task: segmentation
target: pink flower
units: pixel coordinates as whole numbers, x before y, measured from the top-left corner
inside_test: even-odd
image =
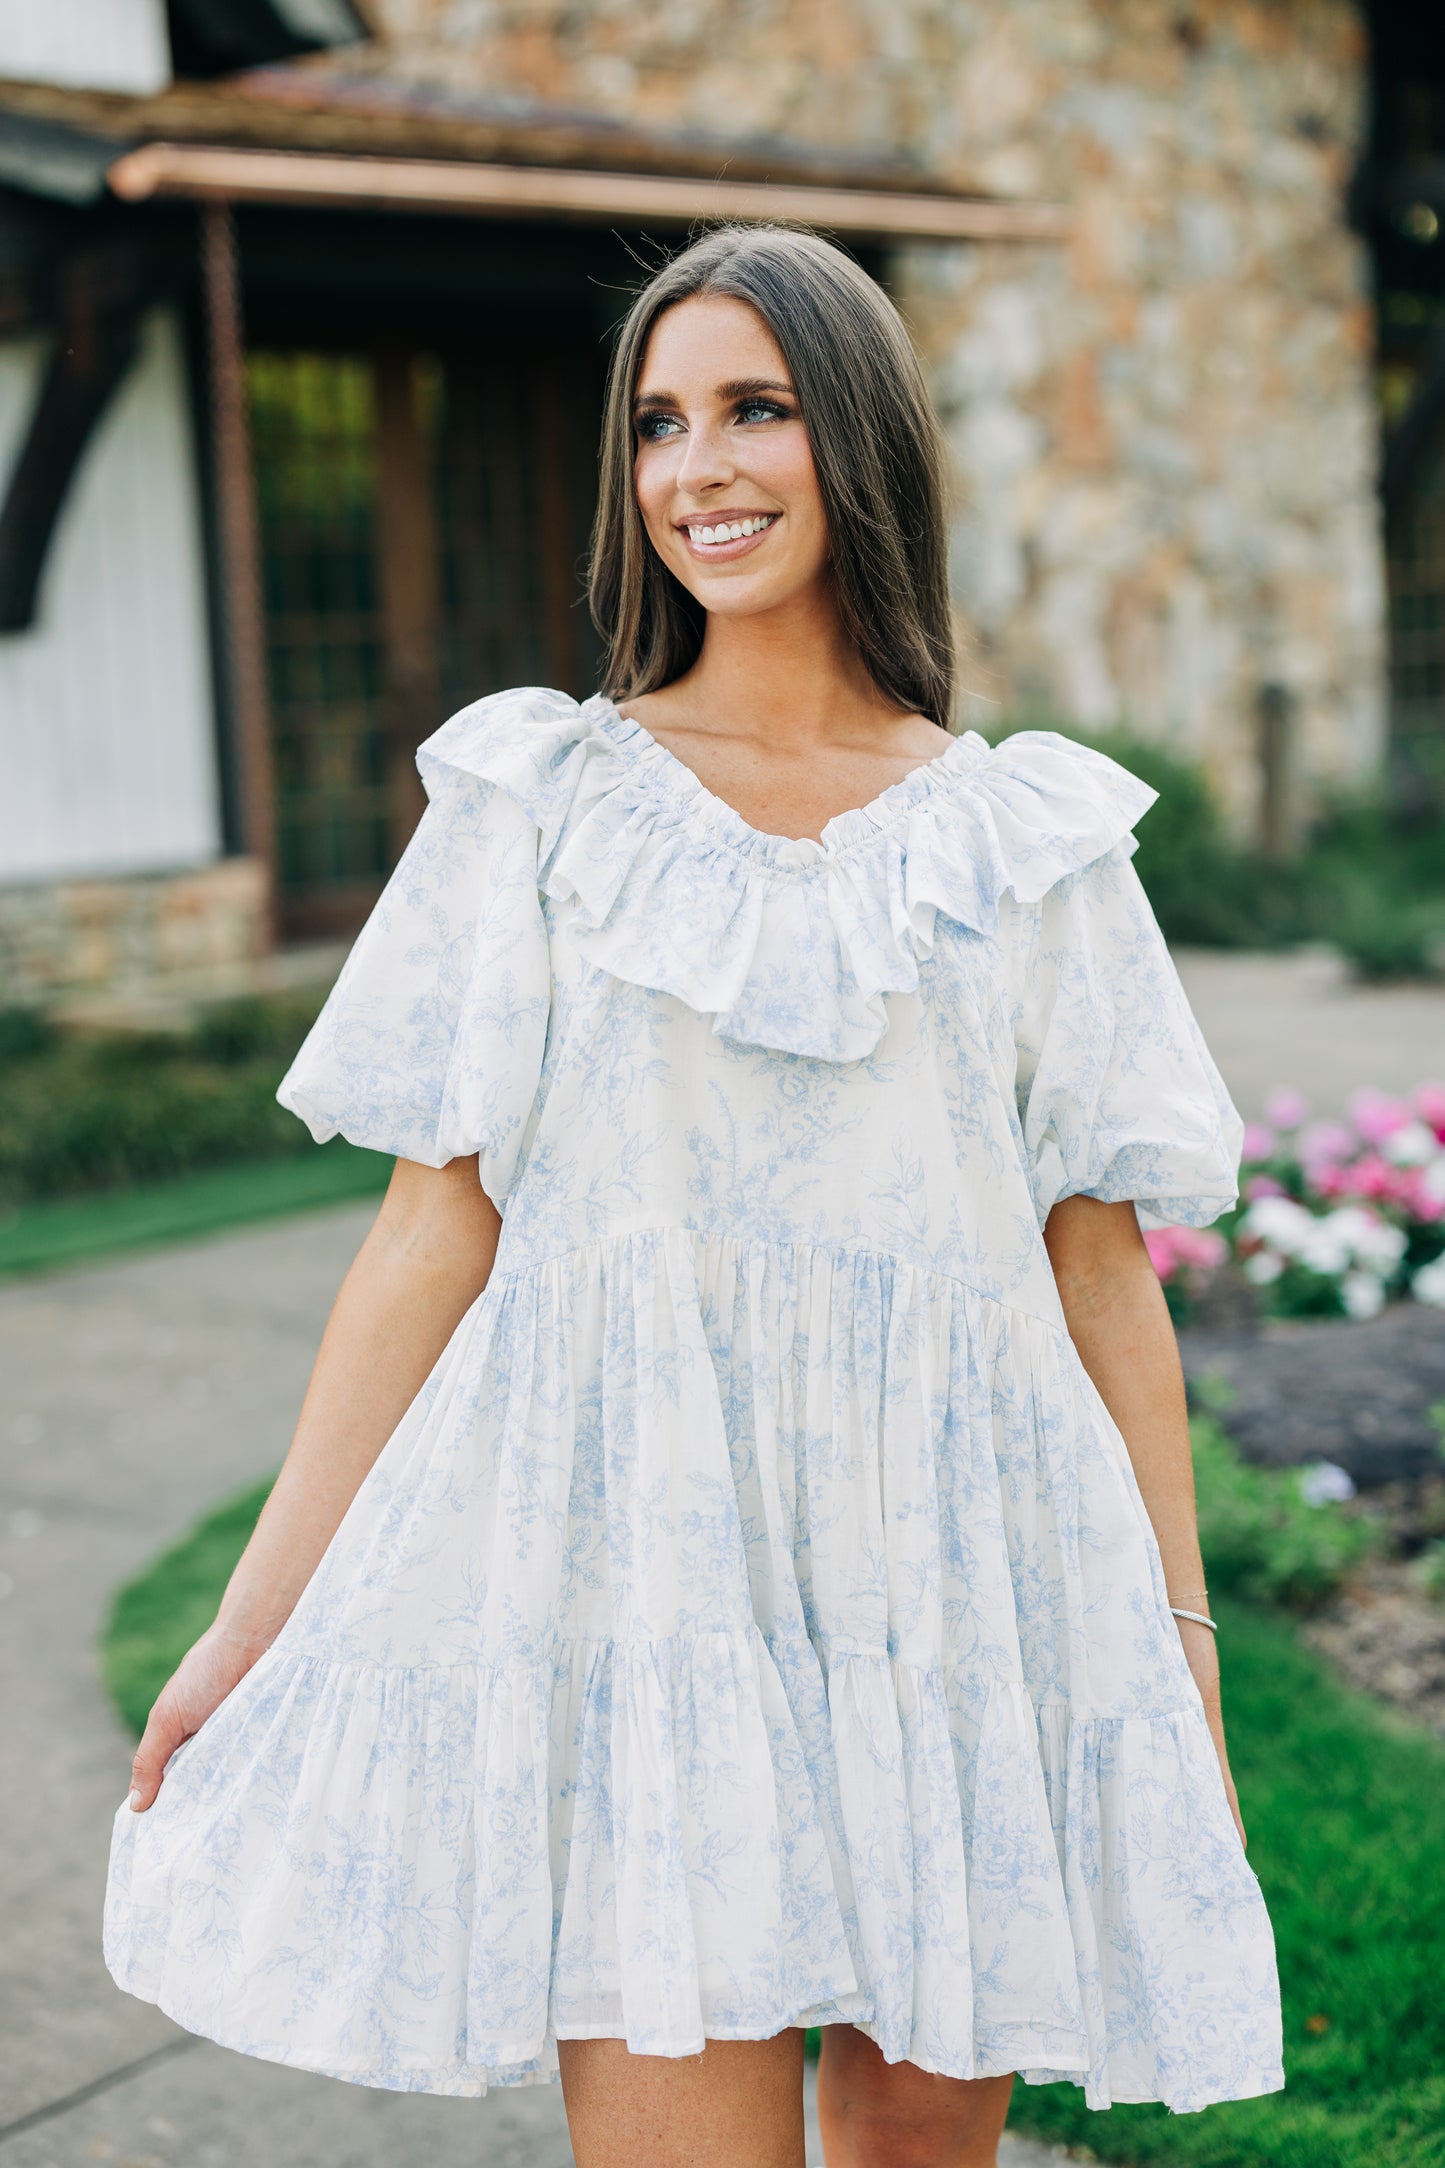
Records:
[[[1265,1120],[1276,1129],[1292,1132],[1298,1130],[1309,1118],[1309,1104],[1301,1093],[1291,1085],[1277,1088],[1268,1100],[1265,1111]]]
[[[1352,1158],[1358,1147],[1358,1140],[1354,1133],[1342,1123],[1330,1121],[1317,1121],[1309,1125],[1295,1142],[1300,1161],[1308,1168],[1318,1161],[1340,1161]]]
[[[1396,1194],[1397,1171],[1377,1153],[1364,1154],[1349,1168],[1342,1171],[1344,1179],[1340,1193],[1367,1199],[1390,1199]]]
[[[1242,1153],[1243,1160],[1246,1164],[1267,1160],[1274,1155],[1278,1142],[1272,1129],[1261,1123],[1251,1122],[1245,1125]]]
[[[1347,1109],[1349,1118],[1360,1138],[1370,1145],[1378,1145],[1411,1120],[1411,1109],[1403,1100],[1367,1087],[1353,1094]]]
[[[1261,1197],[1283,1196],[1288,1194],[1283,1184],[1274,1177],[1266,1173],[1258,1173],[1249,1177],[1244,1186],[1244,1194],[1247,1200],[1252,1202]]]
[[[1228,1247],[1224,1237],[1215,1230],[1170,1225],[1163,1228],[1144,1230],[1144,1241],[1152,1263],[1161,1282],[1168,1284],[1180,1271],[1191,1270],[1208,1273],[1224,1262]]]
[[[1398,1199],[1410,1218],[1423,1223],[1433,1224],[1445,1219],[1445,1190],[1426,1180],[1426,1169],[1417,1167],[1402,1171]]]
[[[1427,1082],[1418,1087],[1412,1096],[1411,1103],[1414,1114],[1432,1128],[1438,1138],[1445,1143],[1445,1085]]]

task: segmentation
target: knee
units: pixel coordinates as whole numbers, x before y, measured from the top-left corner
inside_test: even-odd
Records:
[[[855,2100],[848,2102],[834,2131],[842,2139],[841,2156],[843,2168],[954,2168],[959,2158],[959,2138],[952,2119],[902,2110],[900,2104],[880,2098],[868,2104]],[[826,2152],[830,2164],[835,2156],[835,2143],[827,2143]]]
[[[934,2076],[906,2063],[889,2065],[872,2042],[848,2028],[828,2029],[819,2074],[819,2109],[829,2161],[837,2160],[842,2168],[993,2168],[1012,2085],[1011,2078],[965,2081]]]

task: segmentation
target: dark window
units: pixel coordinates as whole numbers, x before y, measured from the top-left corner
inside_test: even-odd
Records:
[[[1433,0],[1373,0],[1369,8],[1372,101],[1369,143],[1353,189],[1355,215],[1371,247],[1377,306],[1377,380],[1383,441],[1382,469],[1389,595],[1391,728],[1394,773],[1408,797],[1445,794],[1445,15]]]
[[[595,648],[582,600],[582,565],[594,497],[599,364],[590,347],[516,345],[420,352],[392,347],[350,352],[258,350],[249,362],[263,568],[269,680],[276,761],[279,890],[284,930],[294,938],[350,930],[373,901],[421,811],[414,748],[456,706],[511,683],[546,682],[579,693],[594,682]]]

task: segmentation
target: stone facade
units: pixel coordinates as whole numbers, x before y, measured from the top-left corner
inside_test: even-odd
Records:
[[[194,872],[113,879],[75,880],[0,888],[0,1005],[37,1004],[107,1021],[112,1007],[121,1021],[170,992],[181,997],[223,996],[248,990],[267,945],[267,884],[264,866],[254,858],[233,857]]]
[[[1095,728],[1119,722],[1204,759],[1240,824],[1258,826],[1264,795],[1260,712],[1287,716],[1292,817],[1326,789],[1370,774],[1384,747],[1383,606],[1367,268],[1342,203],[1362,126],[1366,58],[1358,9],[1337,0],[721,0],[372,0],[388,71],[750,144],[773,138],[911,165],[923,180],[1012,197],[1063,200],[1076,214],[1071,243],[912,246],[895,257],[894,286],[929,367],[954,452],[956,581],[974,688],[1004,712]]]

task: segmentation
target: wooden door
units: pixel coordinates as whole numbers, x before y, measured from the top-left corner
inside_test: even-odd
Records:
[[[1387,529],[1387,569],[1389,606],[1392,757],[1396,780],[1408,802],[1445,805],[1445,420],[1443,416],[1418,450],[1413,470],[1397,491]]]
[[[505,685],[545,682],[579,694],[592,683],[596,649],[582,601],[582,568],[595,493],[595,437],[601,390],[596,359],[587,349],[526,342],[428,353],[393,344],[353,352],[255,352],[249,362],[277,784],[278,886],[283,931],[293,939],[350,931],[371,906],[423,805],[414,765],[415,746],[452,710]]]

